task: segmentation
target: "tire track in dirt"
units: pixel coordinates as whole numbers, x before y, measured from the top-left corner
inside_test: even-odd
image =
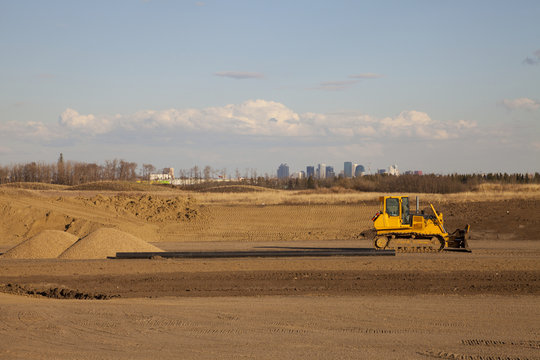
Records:
[[[334,333],[355,334],[365,334],[382,335],[386,335],[407,334],[414,333],[418,334],[422,334],[431,333],[428,331],[413,328],[401,329],[376,328],[375,328],[353,327],[346,327],[342,328],[325,328],[321,331]]]
[[[481,339],[466,339],[461,341],[463,345],[478,346],[485,346],[489,347],[498,346],[517,346],[535,349],[540,349],[540,341],[531,340],[525,341],[505,341],[501,340]]]
[[[503,354],[491,355],[465,354],[458,353],[454,352],[431,350],[426,351],[421,351],[416,354],[431,358],[441,359],[464,360],[533,360],[533,358]]]

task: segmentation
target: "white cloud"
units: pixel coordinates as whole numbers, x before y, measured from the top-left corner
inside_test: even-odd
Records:
[[[60,138],[64,135],[60,129],[55,129],[54,127],[50,127],[41,122],[32,121],[24,122],[9,121],[4,123],[0,123],[0,134],[10,138],[30,139],[34,140],[49,141]]]
[[[536,65],[540,64],[540,49],[534,52],[532,57],[526,57],[523,61],[524,64],[531,65]]]
[[[358,112],[315,113],[311,112],[298,113],[279,102],[258,99],[217,107],[183,109],[143,110],[131,114],[109,115],[81,114],[76,110],[69,108],[61,113],[57,123],[52,125],[36,122],[21,123],[17,122],[0,123],[0,132],[5,138],[34,139],[39,142],[50,143],[65,143],[65,141],[105,142],[110,143],[157,145],[167,143],[185,144],[190,139],[197,144],[212,147],[216,143],[235,143],[256,144],[261,147],[283,144],[298,144],[298,146],[343,146],[368,142],[372,143],[391,140],[395,142],[410,140],[445,140],[459,137],[474,130],[476,124],[462,120],[451,122],[437,121],[424,112],[412,110],[403,111],[396,115],[381,118]]]
[[[381,130],[386,134],[396,137],[414,137],[426,139],[435,139],[439,140],[448,139],[457,136],[448,131],[448,127],[455,127],[440,122],[436,122],[429,117],[427,113],[411,110],[413,111],[404,111],[395,117],[387,117],[381,120]]]
[[[453,124],[458,130],[464,130],[473,129],[477,127],[477,123],[463,120],[460,120]]]
[[[368,138],[390,137],[394,138],[447,139],[456,137],[463,131],[470,131],[476,124],[462,121],[447,123],[433,120],[427,113],[412,110],[404,111],[393,117],[378,118],[365,114],[352,112],[323,114],[317,113],[298,114],[281,103],[259,99],[246,101],[240,104],[230,104],[225,106],[196,109],[143,110],[130,115],[98,116],[92,114],[82,115],[72,109],[67,109],[60,115],[59,126],[70,133],[100,136],[117,131],[125,135],[126,131],[133,134],[163,136],[184,135],[188,133],[223,134],[239,136],[319,138],[324,140],[337,139],[353,142]]]
[[[375,79],[383,77],[383,75],[382,74],[372,73],[362,73],[360,74],[350,75],[349,78],[358,79]]]
[[[112,124],[110,119],[106,117],[97,117],[93,114],[85,115],[81,115],[75,110],[68,108],[59,116],[59,124],[64,127],[69,129],[78,130],[91,134],[101,134],[109,132],[112,128]]]
[[[510,110],[517,110],[519,109],[531,111],[536,110],[540,108],[540,102],[527,98],[519,98],[515,99],[505,99],[499,102],[501,105]]]
[[[219,72],[216,72],[214,75],[222,77],[226,77],[236,79],[246,79],[263,78],[264,76],[262,73],[254,72],[230,71],[223,71]]]

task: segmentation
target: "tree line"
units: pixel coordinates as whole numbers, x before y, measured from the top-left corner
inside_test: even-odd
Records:
[[[155,167],[150,164],[143,164],[142,173],[137,173],[137,163],[118,159],[108,160],[103,164],[89,163],[66,160],[65,161],[61,153],[57,163],[33,162],[22,164],[15,164],[4,166],[0,166],[0,184],[15,182],[35,182],[68,185],[76,185],[89,182],[122,180],[125,181],[134,181],[142,177],[149,175],[150,172],[155,171]]]
[[[302,190],[317,189],[330,189],[334,191],[349,190],[369,192],[410,192],[433,193],[453,193],[473,190],[480,185],[485,183],[508,184],[540,184],[540,173],[530,174],[513,173],[461,174],[439,175],[434,174],[393,176],[385,174],[368,175],[352,178],[337,177],[324,179],[317,179],[313,177],[303,178],[278,179],[267,174],[260,176],[255,169],[247,169],[243,172],[236,168],[234,175],[235,181],[227,181],[227,185],[234,184],[259,186],[276,189]],[[139,171],[137,163],[120,159],[106,160],[104,164],[89,163],[65,160],[61,153],[56,163],[34,162],[4,166],[0,166],[0,184],[15,182],[35,182],[68,185],[76,185],[84,183],[100,181],[125,181],[148,180],[150,174],[156,172],[156,168],[151,164],[143,164]],[[179,178],[200,180],[181,188],[192,190],[202,190],[222,184],[214,179],[226,179],[228,175],[226,169],[214,169],[209,166],[201,167],[195,166],[189,169],[179,169]]]
[[[479,185],[488,183],[499,184],[540,184],[540,173],[531,174],[515,174],[499,173],[477,174],[461,174],[439,175],[434,174],[420,175],[407,175],[393,176],[385,174],[368,175],[352,178],[345,178],[341,176],[323,179],[318,179],[313,177],[281,179],[269,177],[243,178],[232,183],[239,185],[251,185],[277,189],[298,190],[325,189],[336,192],[345,190],[367,192],[406,192],[429,193],[455,193],[475,190]],[[183,186],[184,189],[203,191],[208,188],[212,188],[219,184],[209,181]]]

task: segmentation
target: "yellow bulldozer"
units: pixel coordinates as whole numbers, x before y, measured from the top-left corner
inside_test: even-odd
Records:
[[[468,242],[470,226],[466,225],[464,229],[458,229],[449,234],[444,227],[443,214],[436,211],[432,204],[429,205],[434,214],[427,214],[419,209],[419,199],[416,197],[416,211],[410,212],[409,197],[405,196],[383,196],[379,198],[381,207],[372,219],[374,226],[373,246],[377,249],[392,249],[402,252],[435,252],[447,250],[470,252]]]

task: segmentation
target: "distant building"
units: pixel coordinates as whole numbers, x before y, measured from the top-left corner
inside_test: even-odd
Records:
[[[149,180],[152,181],[169,182],[174,179],[173,178],[170,174],[159,173],[149,174]]]
[[[293,173],[291,177],[294,179],[301,179],[305,178],[306,175],[304,171],[301,171]]]
[[[354,175],[355,177],[359,177],[365,175],[365,167],[363,165],[355,164],[356,165],[354,171]]]
[[[289,166],[286,164],[281,164],[278,169],[277,171],[277,175],[278,179],[285,179],[289,178]]]
[[[164,174],[168,174],[172,180],[173,178],[174,180],[174,168],[170,167],[172,168],[164,168],[162,172]]]
[[[353,163],[349,161],[348,162],[344,162],[344,169],[343,173],[345,178],[350,178],[354,176]]]
[[[378,169],[377,172],[377,174],[386,174],[387,172],[387,170],[385,169]]]
[[[421,170],[417,170],[411,171],[413,170],[408,170],[403,173],[406,175],[423,175],[423,172]]]
[[[174,168],[164,168],[161,173],[155,173],[149,174],[149,180],[152,181],[156,181],[170,183],[173,179],[174,181]]]
[[[315,170],[314,166],[307,166],[306,169],[306,176],[308,179],[311,175],[311,177],[315,177]]]
[[[316,172],[316,177],[320,179],[324,179],[326,176],[326,164],[318,164]]]
[[[333,166],[326,166],[325,177],[331,179],[335,177],[335,174]]]
[[[388,171],[389,175],[398,176],[399,176],[399,172],[398,168],[396,164],[392,165],[390,165]]]

